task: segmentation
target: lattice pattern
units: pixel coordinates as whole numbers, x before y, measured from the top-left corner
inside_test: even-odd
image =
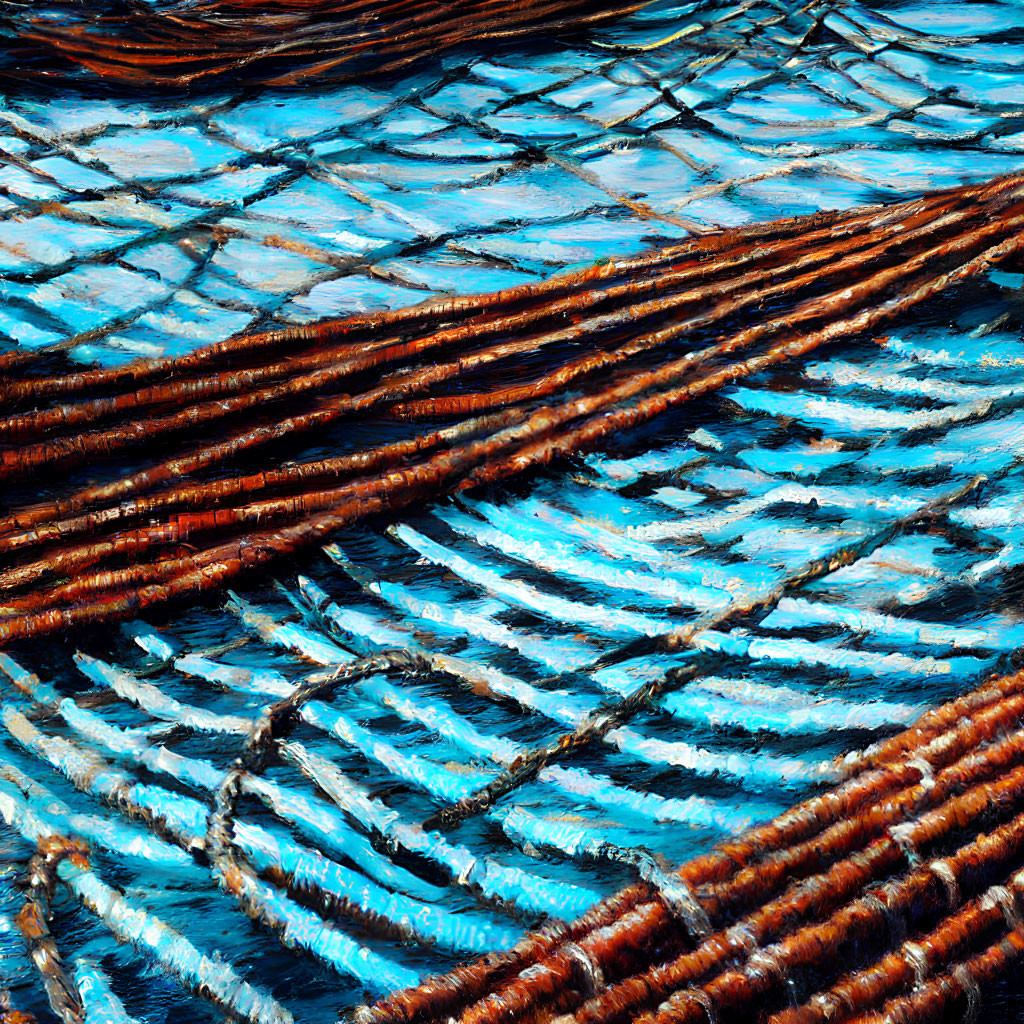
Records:
[[[20,346],[69,346],[83,360],[119,361],[139,355],[175,354],[264,322],[305,322],[318,316],[406,305],[434,294],[486,291],[709,227],[854,204],[990,176],[1021,165],[1023,93],[1018,7],[972,3],[967,23],[935,18],[929,5],[886,13],[851,4],[670,4],[664,1],[565,46],[480,55],[455,54],[398,80],[300,92],[199,95],[173,106],[165,99],[14,92],[0,110],[0,273],[4,274],[0,332]]]
[[[649,880],[685,917],[688,901],[663,870],[836,777],[836,758],[1006,665],[1022,636],[1013,608],[1021,554],[1019,275],[1004,274],[957,297],[965,316],[951,327],[940,310],[873,347],[831,355],[666,419],[566,478],[545,477],[517,496],[429,509],[384,537],[359,528],[274,588],[240,595],[225,610],[196,610],[158,628],[137,623],[134,644],[99,635],[75,669],[61,646],[14,652],[43,682],[9,669],[0,804],[18,828],[0,831],[6,856],[24,865],[44,838],[40,875],[55,885],[53,935],[88,1020],[119,1020],[121,999],[140,1020],[213,1019],[226,1009],[248,1019],[328,1021],[358,1002],[513,941],[548,917],[570,918],[637,876]],[[1003,3],[874,11],[862,5],[659,5],[569,45],[454,56],[387,86],[376,82],[304,94],[202,95],[178,112],[145,97],[9,95],[0,111],[1,332],[20,347],[68,347],[82,361],[181,352],[260,323],[285,323],[516,283],[708,227],[898,196],[1021,166],[1021,11]],[[396,648],[415,652],[417,673],[372,675],[304,708],[284,759],[223,784],[262,708],[299,684]],[[521,755],[579,727],[593,712],[666,674],[676,684],[564,765],[556,759],[444,835],[416,826],[493,782]],[[0,972],[16,1003],[48,1013],[14,920],[26,894],[0,875]],[[642,649],[648,637],[774,593],[743,621],[705,630],[672,657]],[[803,580],[802,566],[854,544],[863,556],[834,574]],[[229,814],[210,865],[194,863],[216,798]],[[243,928],[237,896],[263,927]],[[143,818],[128,824],[110,804]]]
[[[9,689],[3,804],[24,826],[30,806],[57,834],[86,836],[101,874],[118,879],[132,899],[187,935],[194,932],[187,908],[200,901],[241,972],[273,988],[299,1019],[322,1020],[366,990],[389,990],[474,953],[509,946],[524,925],[577,914],[639,873],[679,901],[662,869],[838,776],[835,757],[1005,666],[1022,630],[1007,607],[1020,548],[1021,345],[1008,329],[1017,322],[1009,291],[994,282],[972,293],[970,306],[991,310],[990,325],[973,335],[933,324],[902,329],[881,348],[865,346],[731,392],[718,404],[676,416],[620,454],[590,458],[574,480],[545,478],[514,500],[444,505],[379,536],[360,528],[343,537],[284,589],[237,596],[223,612],[195,611],[160,630],[139,623],[131,632],[148,656],[102,642],[76,662],[94,689],[58,706],[48,678],[70,681],[59,653],[39,684],[6,670],[57,717],[32,724]],[[416,825],[479,788],[526,751],[665,672],[678,683],[569,763],[557,761],[445,835]],[[264,704],[344,665],[349,684],[303,704],[280,765],[225,776]],[[175,846],[108,817],[107,800],[158,821],[160,833],[189,847],[205,843],[206,809],[218,792],[239,810],[225,857],[244,866],[240,876],[215,859],[208,877]],[[643,640],[758,599],[763,602],[742,622],[700,632],[673,658],[642,653]],[[244,933],[214,878],[242,897],[249,912],[313,958],[283,969],[272,933]],[[173,889],[145,890],[154,858],[185,873],[189,903],[176,906]],[[110,958],[95,921],[66,905],[58,936],[85,933]],[[415,655],[380,674],[366,675],[358,660],[400,648]],[[831,574],[806,573],[807,562],[857,548],[862,556]],[[42,758],[59,770],[40,779],[66,807],[31,789]],[[90,786],[98,803],[73,793],[59,773]],[[172,968],[194,989],[202,972],[185,962]],[[98,776],[94,753],[123,767]],[[346,990],[317,963],[351,979]]]

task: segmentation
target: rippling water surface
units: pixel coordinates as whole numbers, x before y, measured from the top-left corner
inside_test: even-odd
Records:
[[[0,797],[58,831],[87,836],[102,879],[309,1022],[331,1021],[345,1008],[486,951],[507,946],[548,917],[574,917],[636,876],[636,848],[648,851],[647,866],[676,863],[830,782],[836,757],[910,722],[924,709],[1011,665],[1024,633],[1019,611],[1024,518],[1018,461],[1024,432],[1019,272],[1008,267],[927,306],[883,337],[836,349],[668,415],[605,451],[499,491],[433,506],[397,523],[363,525],[227,603],[80,639],[82,650],[52,642],[9,652],[60,695],[86,690],[88,699],[22,723],[23,698],[6,684],[2,760],[44,786],[57,803],[8,769]],[[1024,161],[1024,9],[1017,4],[658,4],[584,37],[445,58],[400,80],[284,93],[228,90],[181,99],[12,88],[0,106],[0,331],[10,347],[64,347],[85,363],[184,352],[244,329],[504,287],[713,227],[890,199],[1019,169]],[[289,952],[268,929],[249,924],[205,868],[108,809],[102,776],[87,797],[66,780],[77,769],[47,737],[95,750],[193,827],[261,707],[323,668],[395,646],[425,652],[434,670],[417,678],[373,676],[307,708],[288,762],[270,765],[241,804],[235,838],[256,867],[286,864],[335,897],[333,933],[271,882],[260,898],[288,923]],[[476,789],[526,749],[568,731],[596,706],[698,660],[700,675],[575,759],[553,767],[442,838],[417,828],[440,807]],[[61,889],[53,929],[65,960],[98,964],[133,1017],[149,1022],[218,1018]],[[0,876],[1,968],[17,1005],[52,1019],[11,920],[23,901],[14,878],[32,850],[11,827],[0,833],[11,868]],[[641,640],[778,591],[782,598],[700,638],[695,651],[673,657],[644,653]],[[357,447],[395,428],[374,422],[343,426],[292,457]],[[805,564],[857,544],[862,556],[847,567],[802,583]],[[946,521],[912,518],[982,473],[988,482],[959,497]],[[628,643],[635,654],[598,672],[591,663]]]

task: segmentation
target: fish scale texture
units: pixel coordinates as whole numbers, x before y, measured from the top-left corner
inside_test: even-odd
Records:
[[[228,967],[309,1024],[333,1021],[360,1003],[513,942],[529,927],[577,916],[654,865],[680,862],[834,782],[837,757],[911,723],[922,711],[1009,667],[1024,634],[1017,610],[1024,534],[1019,457],[1024,437],[1019,273],[1000,272],[895,326],[886,338],[830,352],[671,414],[566,472],[543,474],[513,492],[439,504],[382,532],[361,527],[226,604],[83,639],[85,658],[64,644],[26,646],[4,668],[0,796],[3,856],[23,867],[40,833],[87,838],[94,870],[135,908],[69,896],[100,891],[71,872],[57,891],[52,929],[69,968],[146,1023],[221,1019],[206,997]],[[1020,167],[1024,150],[1024,53],[1014,4],[870,5],[658,5],[566,44],[453,55],[396,83],[198,97],[173,112],[157,99],[9,93],[1,109],[0,329],[13,346],[64,346],[84,362],[180,353],[259,323],[289,323],[520,283],[706,228],[895,198]],[[252,928],[210,870],[143,823],[146,809],[180,837],[205,834],[207,808],[263,706],[324,669],[397,647],[431,658],[430,673],[371,676],[307,706],[287,757],[264,768],[238,807],[234,846],[266,881],[247,890],[265,918]],[[445,836],[417,827],[440,809],[491,781],[502,768],[648,681],[697,665],[697,676],[570,761],[557,762]],[[15,1004],[53,1020],[13,920],[25,898],[12,872],[0,874],[0,977]],[[141,785],[113,811],[106,775],[86,795],[67,781],[78,769],[48,739],[69,739]],[[598,657],[736,608],[743,619],[710,625],[680,654],[637,653],[594,671]],[[16,713],[82,689],[91,699],[24,726]],[[844,550],[852,564],[804,580],[806,566]],[[158,938],[157,918],[195,945],[195,956]],[[948,499],[949,515],[913,517]]]

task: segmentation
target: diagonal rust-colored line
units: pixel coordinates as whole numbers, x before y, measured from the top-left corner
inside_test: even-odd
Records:
[[[413,500],[500,479],[602,442],[612,431],[636,425],[667,408],[836,339],[868,329],[1020,249],[1020,237],[1013,234],[1021,217],[1013,207],[959,234],[910,256],[898,265],[874,271],[849,288],[805,301],[792,312],[758,323],[716,345],[680,357],[652,370],[636,369],[608,388],[527,412],[522,421],[379,477],[359,479],[332,489],[294,492],[241,506],[183,513],[149,527],[112,534],[89,552],[87,543],[64,565],[108,563],[96,573],[51,593],[69,606],[41,610],[47,588],[26,596],[26,615],[10,614],[3,626],[8,636],[124,614],[136,602],[152,603],[202,594],[242,571],[317,539],[357,516],[392,513]],[[287,436],[293,429],[331,422],[332,405],[274,423],[87,492],[55,505],[59,516],[130,494],[144,493],[184,472],[194,472],[257,444]],[[280,530],[261,530],[188,554],[180,550],[157,561],[117,567],[109,559],[141,554],[148,547],[177,547],[194,536],[231,532],[269,520],[295,520]],[[718,365],[701,377],[693,374],[704,363],[718,364],[746,346],[804,319],[821,319],[826,325],[808,334],[782,341],[746,360]],[[5,523],[14,534],[46,521],[50,512],[43,505]],[[350,401],[353,408],[366,408],[395,394],[389,381]],[[429,368],[408,370],[406,380],[434,379]],[[931,277],[930,263],[953,263],[953,269]],[[103,592],[114,586],[128,587],[119,600]],[[75,593],[96,595],[98,599],[75,605]],[[47,571],[41,559],[22,579]],[[279,481],[300,484],[301,471]],[[87,532],[102,526],[102,515],[97,523],[82,522]],[[227,483],[227,493],[246,493],[243,487]],[[372,456],[387,462],[393,456],[379,451]],[[1015,194],[1011,188],[1002,198],[1011,203]],[[1002,236],[1003,240],[985,250],[985,244]],[[891,288],[897,296],[879,302]],[[852,317],[842,315],[864,304]],[[50,570],[61,571],[57,560]]]
[[[691,665],[644,684],[614,703],[601,707],[573,730],[523,754],[512,767],[501,772],[485,786],[454,803],[440,809],[423,823],[426,830],[451,829],[468,818],[484,812],[497,801],[532,779],[550,762],[563,760],[600,741],[611,731],[644,710],[651,708],[659,698],[705,673],[700,665]],[[653,641],[668,650],[695,646],[704,632],[723,628],[739,616],[763,618],[790,592],[868,555],[914,525],[956,505],[985,482],[986,478],[979,476],[924,505],[915,512],[889,523],[865,537],[842,547],[828,557],[815,559],[801,566],[768,592],[755,598],[745,597],[736,599],[720,611],[706,614],[691,624]],[[631,645],[611,658],[600,658],[601,666],[630,657]]]
[[[642,278],[672,265],[704,260],[728,251],[733,259],[747,260],[761,253],[769,255],[793,242],[827,240],[830,230],[837,239],[850,231],[866,230],[919,208],[983,200],[990,193],[1022,184],[1024,175],[1010,175],[982,185],[941,191],[894,206],[870,206],[854,212],[829,211],[729,229],[637,256],[611,259],[588,269],[484,295],[436,300],[390,312],[329,319],[310,324],[238,336],[200,349],[185,356],[133,362],[118,367],[88,370],[71,369],[60,376],[8,378],[0,382],[0,397],[13,400],[108,389],[124,383],[136,384],[192,373],[200,374],[226,361],[234,362],[284,347],[292,354],[345,338],[392,329],[399,333],[461,317],[480,317],[476,327],[498,318],[515,317],[516,311],[545,300],[570,299],[574,304],[598,285],[625,277]],[[35,361],[35,354],[16,351],[0,355],[0,370],[12,370]],[[524,325],[519,320],[501,320],[505,329],[512,330]]]

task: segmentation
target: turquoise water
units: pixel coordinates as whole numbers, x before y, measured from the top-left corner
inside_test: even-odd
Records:
[[[203,866],[81,792],[6,731],[2,757],[44,785],[66,808],[2,783],[3,807],[31,834],[29,810],[47,807],[44,825],[90,836],[97,875],[307,1022],[329,1021],[363,1000],[514,940],[549,916],[573,916],[636,876],[616,855],[642,846],[658,862],[676,863],[829,782],[832,758],[910,722],[919,711],[1010,665],[1024,628],[1018,616],[1022,540],[1020,275],[1011,268],[922,308],[881,340],[843,347],[684,408],[592,455],[503,491],[426,509],[404,522],[354,528],[231,603],[79,639],[89,662],[64,643],[27,646],[11,653],[62,694],[90,688],[104,695],[88,715],[46,716],[38,730],[100,751],[182,830],[203,830],[203,807],[261,706],[324,666],[397,645],[439,656],[430,675],[367,679],[314,706],[294,735],[310,759],[270,765],[263,777],[278,787],[245,796],[237,842],[257,869],[285,862],[363,909],[409,926],[405,939],[341,906],[328,929],[275,889],[262,894],[290,923],[298,955],[244,917]],[[1024,53],[1018,4],[816,5],[658,5],[584,37],[444,58],[400,80],[286,94],[247,91],[176,98],[9,89],[0,108],[0,329],[10,346],[66,346],[83,362],[186,351],[256,324],[287,323],[525,282],[711,227],[894,198],[1009,171],[1024,164]],[[604,702],[700,657],[702,676],[575,760],[556,766],[442,840],[415,827],[527,748],[561,734]],[[53,929],[63,956],[96,964],[133,1017],[148,1022],[219,1019],[144,950],[136,953],[61,886]],[[768,613],[704,633],[697,654],[669,658],[642,651],[598,672],[595,658],[772,590],[807,562],[859,541],[866,546],[860,561],[788,594]],[[10,875],[0,875],[1,968],[17,1004],[51,1020],[31,964],[8,926],[22,899]],[[940,526],[909,530],[872,548],[887,526],[980,474],[991,477]],[[390,427],[372,422],[337,430],[294,458],[366,444]],[[11,864],[22,865],[32,849],[10,827],[1,834]],[[191,725],[165,734],[123,732],[183,719]],[[296,765],[332,785],[329,802]]]
[[[7,88],[0,107],[0,338],[34,349],[64,343],[83,361],[115,362],[141,355],[178,354],[257,324],[303,322],[322,316],[402,306],[437,294],[494,290],[683,236],[691,230],[884,200],[989,177],[1021,167],[1024,148],[1024,67],[1019,4],[970,3],[969,33],[959,4],[655,4],[624,20],[580,37],[489,52],[449,54],[394,80],[305,89],[127,96],[93,87]]]

